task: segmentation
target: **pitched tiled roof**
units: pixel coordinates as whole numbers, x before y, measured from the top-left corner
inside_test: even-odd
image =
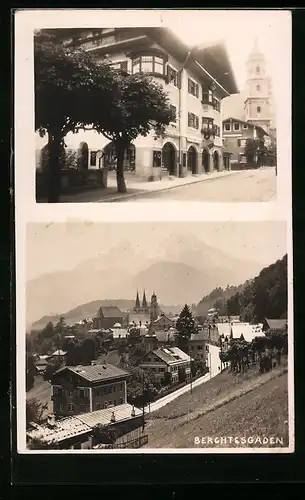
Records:
[[[55,422],[54,428],[47,425],[36,425],[34,430],[28,431],[27,434],[30,438],[40,439],[46,442],[50,442],[54,441],[58,442],[74,437],[89,433],[92,429],[90,427],[76,417],[68,417]]]
[[[231,328],[233,336],[233,338],[238,338],[242,335],[247,342],[251,342],[255,337],[260,336],[264,336],[264,334],[261,329],[261,325],[252,325],[248,323],[234,323],[236,324],[232,324]]]
[[[117,306],[106,306],[104,307],[100,307],[100,308],[97,315],[98,318],[100,316],[100,312],[102,312],[103,316],[106,318],[113,318],[111,317],[117,318],[115,317],[121,318],[125,316],[126,314],[121,311]]]
[[[62,350],[57,350],[51,354],[50,357],[55,356],[63,356],[67,354],[67,352]]]
[[[189,361],[190,357],[185,353],[183,351],[176,347],[173,347],[169,348],[160,348],[158,349],[153,351],[154,354],[167,364],[169,365],[175,363],[179,361]]]
[[[280,329],[285,329],[287,321],[286,319],[267,319],[266,317],[266,321],[270,329],[275,329],[273,330]]]
[[[116,422],[127,420],[132,418],[131,411],[132,413],[133,406],[128,403],[104,409],[93,411],[95,412],[81,414],[77,416],[79,420],[91,428],[99,424],[106,425],[111,424],[111,417],[114,412]],[[139,416],[142,415],[142,410],[134,407],[135,416]]]
[[[63,373],[63,371],[67,370],[76,374],[81,377],[90,382],[96,382],[116,378],[126,377],[130,375],[129,373],[115,366],[110,364],[102,365],[85,366],[81,365],[73,366],[67,366],[60,369],[55,373]]]
[[[209,335],[208,329],[204,330],[200,330],[197,334],[192,334],[190,340],[191,341],[206,341],[208,339]]]

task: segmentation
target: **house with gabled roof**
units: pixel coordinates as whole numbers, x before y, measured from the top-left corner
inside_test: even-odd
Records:
[[[108,329],[113,327],[115,323],[126,324],[127,318],[127,314],[123,312],[116,306],[103,306],[99,308],[99,309],[94,319],[93,324],[93,329]]]
[[[264,322],[263,323],[263,330],[265,331],[274,330],[285,331],[283,330],[287,329],[287,319],[273,319],[265,318]]]
[[[190,379],[191,373],[191,357],[187,354],[177,347],[164,347],[149,351],[142,359],[139,364],[139,367],[145,371],[153,374],[156,379],[162,384],[164,381],[165,373],[169,372],[172,377],[172,383],[176,383],[179,381],[178,374],[179,369],[182,368],[185,370],[186,380]]]
[[[231,163],[237,162],[242,163],[246,163],[245,148],[247,139],[253,139],[264,140],[268,135],[267,131],[260,126],[234,117],[229,117],[222,121],[223,133],[223,145],[231,154]],[[256,157],[254,159],[256,162]]]
[[[56,371],[51,378],[51,386],[53,406],[53,413],[57,416],[68,416],[95,411],[100,409],[112,407],[123,404],[127,402],[127,395],[126,382],[130,375],[128,372],[110,364],[86,366],[81,365],[73,366],[65,366]]]

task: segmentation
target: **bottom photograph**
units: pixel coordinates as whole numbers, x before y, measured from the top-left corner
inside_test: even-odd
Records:
[[[26,365],[24,389],[26,450],[75,450],[107,452],[133,449],[140,453],[154,449],[209,451],[243,449],[278,449],[281,453],[292,444],[287,387],[293,391],[293,381],[289,380],[288,363],[293,334],[288,328],[287,230],[285,222],[172,222],[98,223],[85,221],[73,222],[28,223],[26,238],[26,316],[24,325]]]

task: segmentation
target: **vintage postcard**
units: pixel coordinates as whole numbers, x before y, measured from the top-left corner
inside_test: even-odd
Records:
[[[291,25],[289,11],[141,10],[18,10],[15,21],[16,161],[17,439],[19,453],[226,453],[285,453],[294,451],[294,410],[291,173]]]

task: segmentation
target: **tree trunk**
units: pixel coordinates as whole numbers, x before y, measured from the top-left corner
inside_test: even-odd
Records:
[[[125,148],[124,143],[118,141],[115,143],[117,155],[117,189],[119,193],[126,193],[127,189],[126,190],[126,185],[124,177],[124,160]]]
[[[48,187],[47,185],[48,201],[50,203],[58,203],[60,200],[60,171],[61,169],[60,165],[60,161],[61,143],[60,138],[55,135],[49,136],[48,149],[49,154],[48,177]]]

